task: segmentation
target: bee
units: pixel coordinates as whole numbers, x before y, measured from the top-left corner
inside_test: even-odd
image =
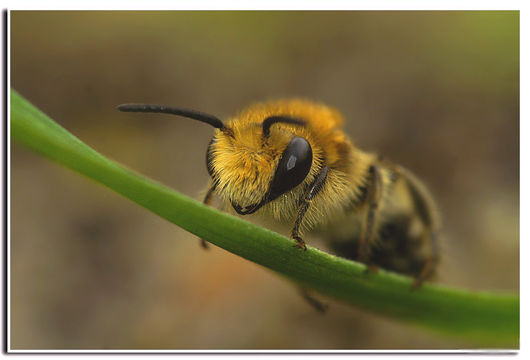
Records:
[[[413,289],[434,275],[439,261],[438,240],[440,220],[433,198],[423,183],[409,171],[375,154],[359,149],[342,130],[343,118],[338,111],[322,104],[299,99],[255,103],[224,122],[214,116],[193,110],[155,105],[126,104],[118,107],[122,111],[172,114],[197,120],[213,126],[216,130],[206,150],[206,165],[210,179],[204,203],[210,205],[214,194],[227,206],[233,208],[240,215],[260,214],[291,226],[290,237],[301,251],[307,249],[302,235],[304,231],[313,231],[322,236],[337,255],[367,264],[369,269],[382,268],[415,277]],[[202,239],[202,244],[205,248],[208,244]]]

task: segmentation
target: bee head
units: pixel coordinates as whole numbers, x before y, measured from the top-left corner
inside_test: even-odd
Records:
[[[252,214],[263,206],[296,187],[304,181],[309,173],[313,162],[313,152],[309,141],[301,136],[297,136],[295,128],[305,127],[306,123],[301,119],[280,115],[272,115],[255,122],[234,120],[229,124],[234,130],[231,135],[217,133],[209,144],[206,157],[208,171],[213,180],[217,185],[216,189],[221,198],[231,203],[236,212],[242,215]]]
[[[307,179],[315,162],[314,150],[310,143],[310,133],[307,129],[308,125],[304,119],[289,112],[283,112],[276,109],[265,111],[261,109],[251,109],[230,120],[225,124],[215,116],[192,110],[155,105],[121,105],[117,108],[122,111],[149,112],[165,113],[182,116],[206,123],[214,127],[216,131],[207,148],[206,159],[207,170],[215,184],[217,194],[225,201],[230,202],[236,212],[242,215],[252,214],[268,203],[296,188]]]

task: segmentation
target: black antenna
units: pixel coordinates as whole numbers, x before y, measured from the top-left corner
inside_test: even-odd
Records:
[[[197,120],[211,125],[216,128],[223,130],[227,130],[227,129],[221,120],[214,116],[204,113],[198,111],[180,108],[170,107],[161,105],[141,104],[122,104],[117,107],[119,111],[128,112],[137,112],[158,113],[162,113],[176,115],[185,117]]]
[[[305,122],[301,120],[284,116],[270,116],[264,120],[262,124],[263,134],[264,137],[267,138],[270,136],[270,128],[273,124],[278,123],[283,123],[294,124],[304,126]]]

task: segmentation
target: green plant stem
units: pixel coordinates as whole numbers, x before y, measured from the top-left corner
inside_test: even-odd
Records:
[[[294,247],[290,239],[209,207],[129,170],[101,155],[75,137],[24,99],[15,91],[11,89],[11,134],[13,139],[41,154],[100,183],[184,229],[224,249],[275,271],[304,286],[335,299],[375,313],[434,330],[490,347],[517,347],[519,332],[519,299],[517,295],[466,291],[430,284],[426,284],[416,291],[411,291],[411,278],[380,270],[377,274],[366,274],[364,265],[337,257],[310,247],[304,252]]]

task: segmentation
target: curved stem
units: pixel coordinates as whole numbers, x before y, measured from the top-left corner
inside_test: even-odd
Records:
[[[511,294],[496,294],[469,291],[428,284],[415,291],[411,291],[411,278],[380,270],[377,274],[365,274],[365,265],[337,257],[308,246],[305,252],[293,247],[292,240],[285,237],[209,207],[142,176],[106,158],[79,140],[24,99],[15,91],[11,89],[11,134],[14,140],[53,160],[98,182],[186,230],[224,249],[270,269],[302,285],[338,300],[372,312],[489,346],[517,347],[519,332],[519,296]]]

